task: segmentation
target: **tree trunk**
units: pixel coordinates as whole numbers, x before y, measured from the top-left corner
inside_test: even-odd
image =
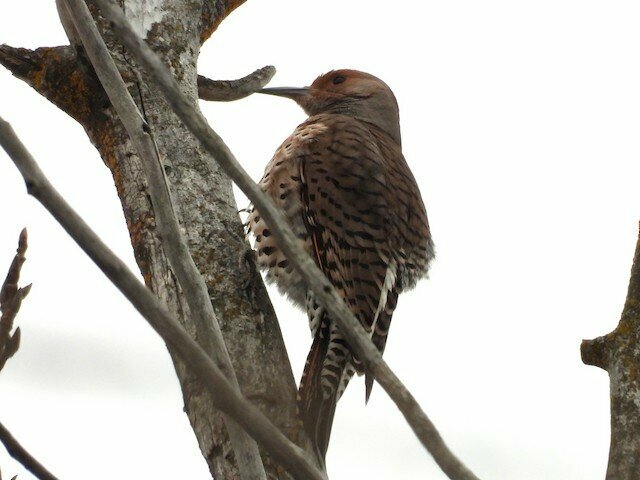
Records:
[[[593,340],[584,340],[581,349],[584,364],[597,366],[607,371],[610,378],[611,420],[611,440],[606,480],[637,480],[640,476],[640,310],[640,235],[639,235],[633,262],[627,296],[619,324],[613,332]]]
[[[161,93],[150,88],[144,73],[130,60],[122,47],[114,42],[103,22],[98,22],[112,55],[149,125],[164,161],[176,211],[194,259],[208,286],[212,302],[243,392],[286,434],[299,444],[307,445],[296,419],[296,388],[276,318],[255,264],[252,250],[246,241],[229,180],[221,170],[212,172],[206,160],[207,153],[171,111]],[[33,51],[0,46],[0,62],[80,123],[110,169],[122,204],[137,262],[146,282],[194,337],[195,330],[164,253],[155,228],[153,209],[148,197],[142,167],[128,137],[86,59],[72,47],[43,48]],[[242,1],[126,0],[123,7],[131,22],[171,69],[182,89],[197,103],[197,59],[201,43],[208,38],[218,25]],[[239,479],[232,450],[220,415],[213,407],[210,399],[172,354],[184,397],[185,409],[212,474],[219,479]],[[280,468],[263,455],[268,475],[285,479]],[[66,31],[73,37],[67,23]]]

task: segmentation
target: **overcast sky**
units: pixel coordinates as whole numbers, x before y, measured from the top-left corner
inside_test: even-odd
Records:
[[[376,74],[390,85],[399,100],[404,152],[425,198],[437,252],[430,278],[400,298],[385,357],[416,396],[451,447],[480,478],[498,480],[603,479],[609,446],[607,373],[580,363],[579,342],[613,330],[623,305],[640,215],[640,28],[640,4],[636,1],[605,2],[588,0],[387,2],[372,0],[305,2],[293,0],[250,0],[227,19],[202,50],[199,70],[212,78],[235,78],[268,63],[278,67],[272,86],[303,86],[328,69],[350,67]],[[21,349],[0,375],[0,420],[52,471],[64,479],[210,478],[186,418],[172,365],[162,342],[41,207],[27,196],[20,176],[5,154],[0,152],[0,275],[9,265],[21,227],[29,226],[30,246],[23,279],[35,285],[17,320],[23,332]],[[0,68],[0,115],[10,121],[57,188],[132,268],[136,269],[112,178],[78,124]],[[365,409],[363,380],[353,380],[338,408],[327,462],[331,479],[445,479],[379,386]],[[202,104],[206,116],[256,180],[278,144],[305,118],[301,110],[288,100],[257,95],[231,104]],[[67,43],[51,0],[0,3],[0,43],[32,48]],[[291,308],[271,290],[296,376],[300,374],[311,341],[304,313]],[[32,478],[0,448],[2,474]]]

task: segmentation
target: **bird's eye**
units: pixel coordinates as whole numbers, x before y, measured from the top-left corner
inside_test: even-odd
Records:
[[[347,79],[344,76],[340,75],[333,77],[332,83],[335,85],[342,83]]]

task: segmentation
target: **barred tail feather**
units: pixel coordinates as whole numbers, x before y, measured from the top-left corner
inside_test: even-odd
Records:
[[[327,391],[323,392],[322,381],[323,370],[329,346],[330,338],[328,324],[324,324],[316,332],[303,372],[298,393],[299,410],[305,428],[315,447],[317,453],[323,461],[326,455],[335,411],[336,398]]]
[[[307,430],[311,438],[315,443],[319,457],[324,461],[329,442],[337,402],[344,389],[350,377],[348,372],[351,356],[345,340],[336,324],[323,315],[320,326],[316,332],[310,353],[307,360],[299,392],[301,414]]]

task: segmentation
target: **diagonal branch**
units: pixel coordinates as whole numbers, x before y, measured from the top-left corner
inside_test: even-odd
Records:
[[[50,183],[32,157],[17,137],[9,124],[0,117],[0,143],[23,176],[28,192],[41,203],[112,282],[125,296],[169,346],[171,346],[209,392],[216,407],[231,417],[255,439],[285,468],[297,478],[315,480],[326,480],[326,476],[313,463],[302,449],[291,442],[250,402],[238,392],[198,343],[190,337],[153,294],[104,243],[97,235],[66,202]]]
[[[91,0],[110,22],[117,35],[133,56],[150,74],[165,95],[175,112],[258,209],[290,262],[298,271],[318,300],[338,323],[349,344],[368,370],[396,404],[415,433],[440,467],[453,480],[477,480],[476,476],[449,450],[436,428],[412,395],[382,358],[380,353],[369,339],[361,324],[355,318],[331,284],[308,255],[299,245],[296,237],[289,227],[283,215],[252,180],[222,140],[211,128],[202,114],[193,107],[156,54],[137,36],[120,10],[110,0]]]
[[[3,43],[0,47],[0,63],[14,75],[19,78],[25,80],[29,80],[35,77],[35,73],[41,71],[43,64],[42,56],[40,55],[41,51],[12,47]]]
[[[59,480],[50,472],[24,448],[4,425],[0,422],[0,440],[7,450],[7,452],[37,478],[41,480]]]
[[[142,161],[159,232],[163,242],[163,248],[180,285],[196,327],[197,338],[238,392],[240,388],[205,284],[191,256],[177,220],[159,153],[149,128],[132,98],[100,34],[84,0],[64,0],[80,40],[110,100],[129,135]],[[229,417],[225,415],[225,422],[237,459],[242,478],[246,480],[267,480],[258,447],[254,440]]]
[[[39,93],[75,119],[84,124],[90,121],[95,112],[100,112],[104,103],[104,95],[100,88],[96,88],[94,76],[78,59],[75,51],[71,46],[44,47],[33,50],[13,47],[4,44],[0,46],[0,64],[6,68],[16,77],[24,81]],[[87,92],[96,92],[91,95]]]
[[[201,75],[198,76],[198,94],[200,99],[211,101],[219,101],[224,102],[237,100],[246,97],[267,85],[277,71],[274,66],[266,66],[256,70],[243,78],[232,80],[212,80]]]
[[[14,320],[21,306],[22,301],[28,294],[31,288],[31,284],[23,288],[18,287],[18,283],[22,266],[26,259],[25,254],[27,247],[27,230],[23,229],[20,234],[17,252],[12,262],[6,277],[0,289],[0,370],[2,370],[7,361],[16,353],[19,347],[21,332],[18,326],[13,334],[11,332],[13,328]]]

